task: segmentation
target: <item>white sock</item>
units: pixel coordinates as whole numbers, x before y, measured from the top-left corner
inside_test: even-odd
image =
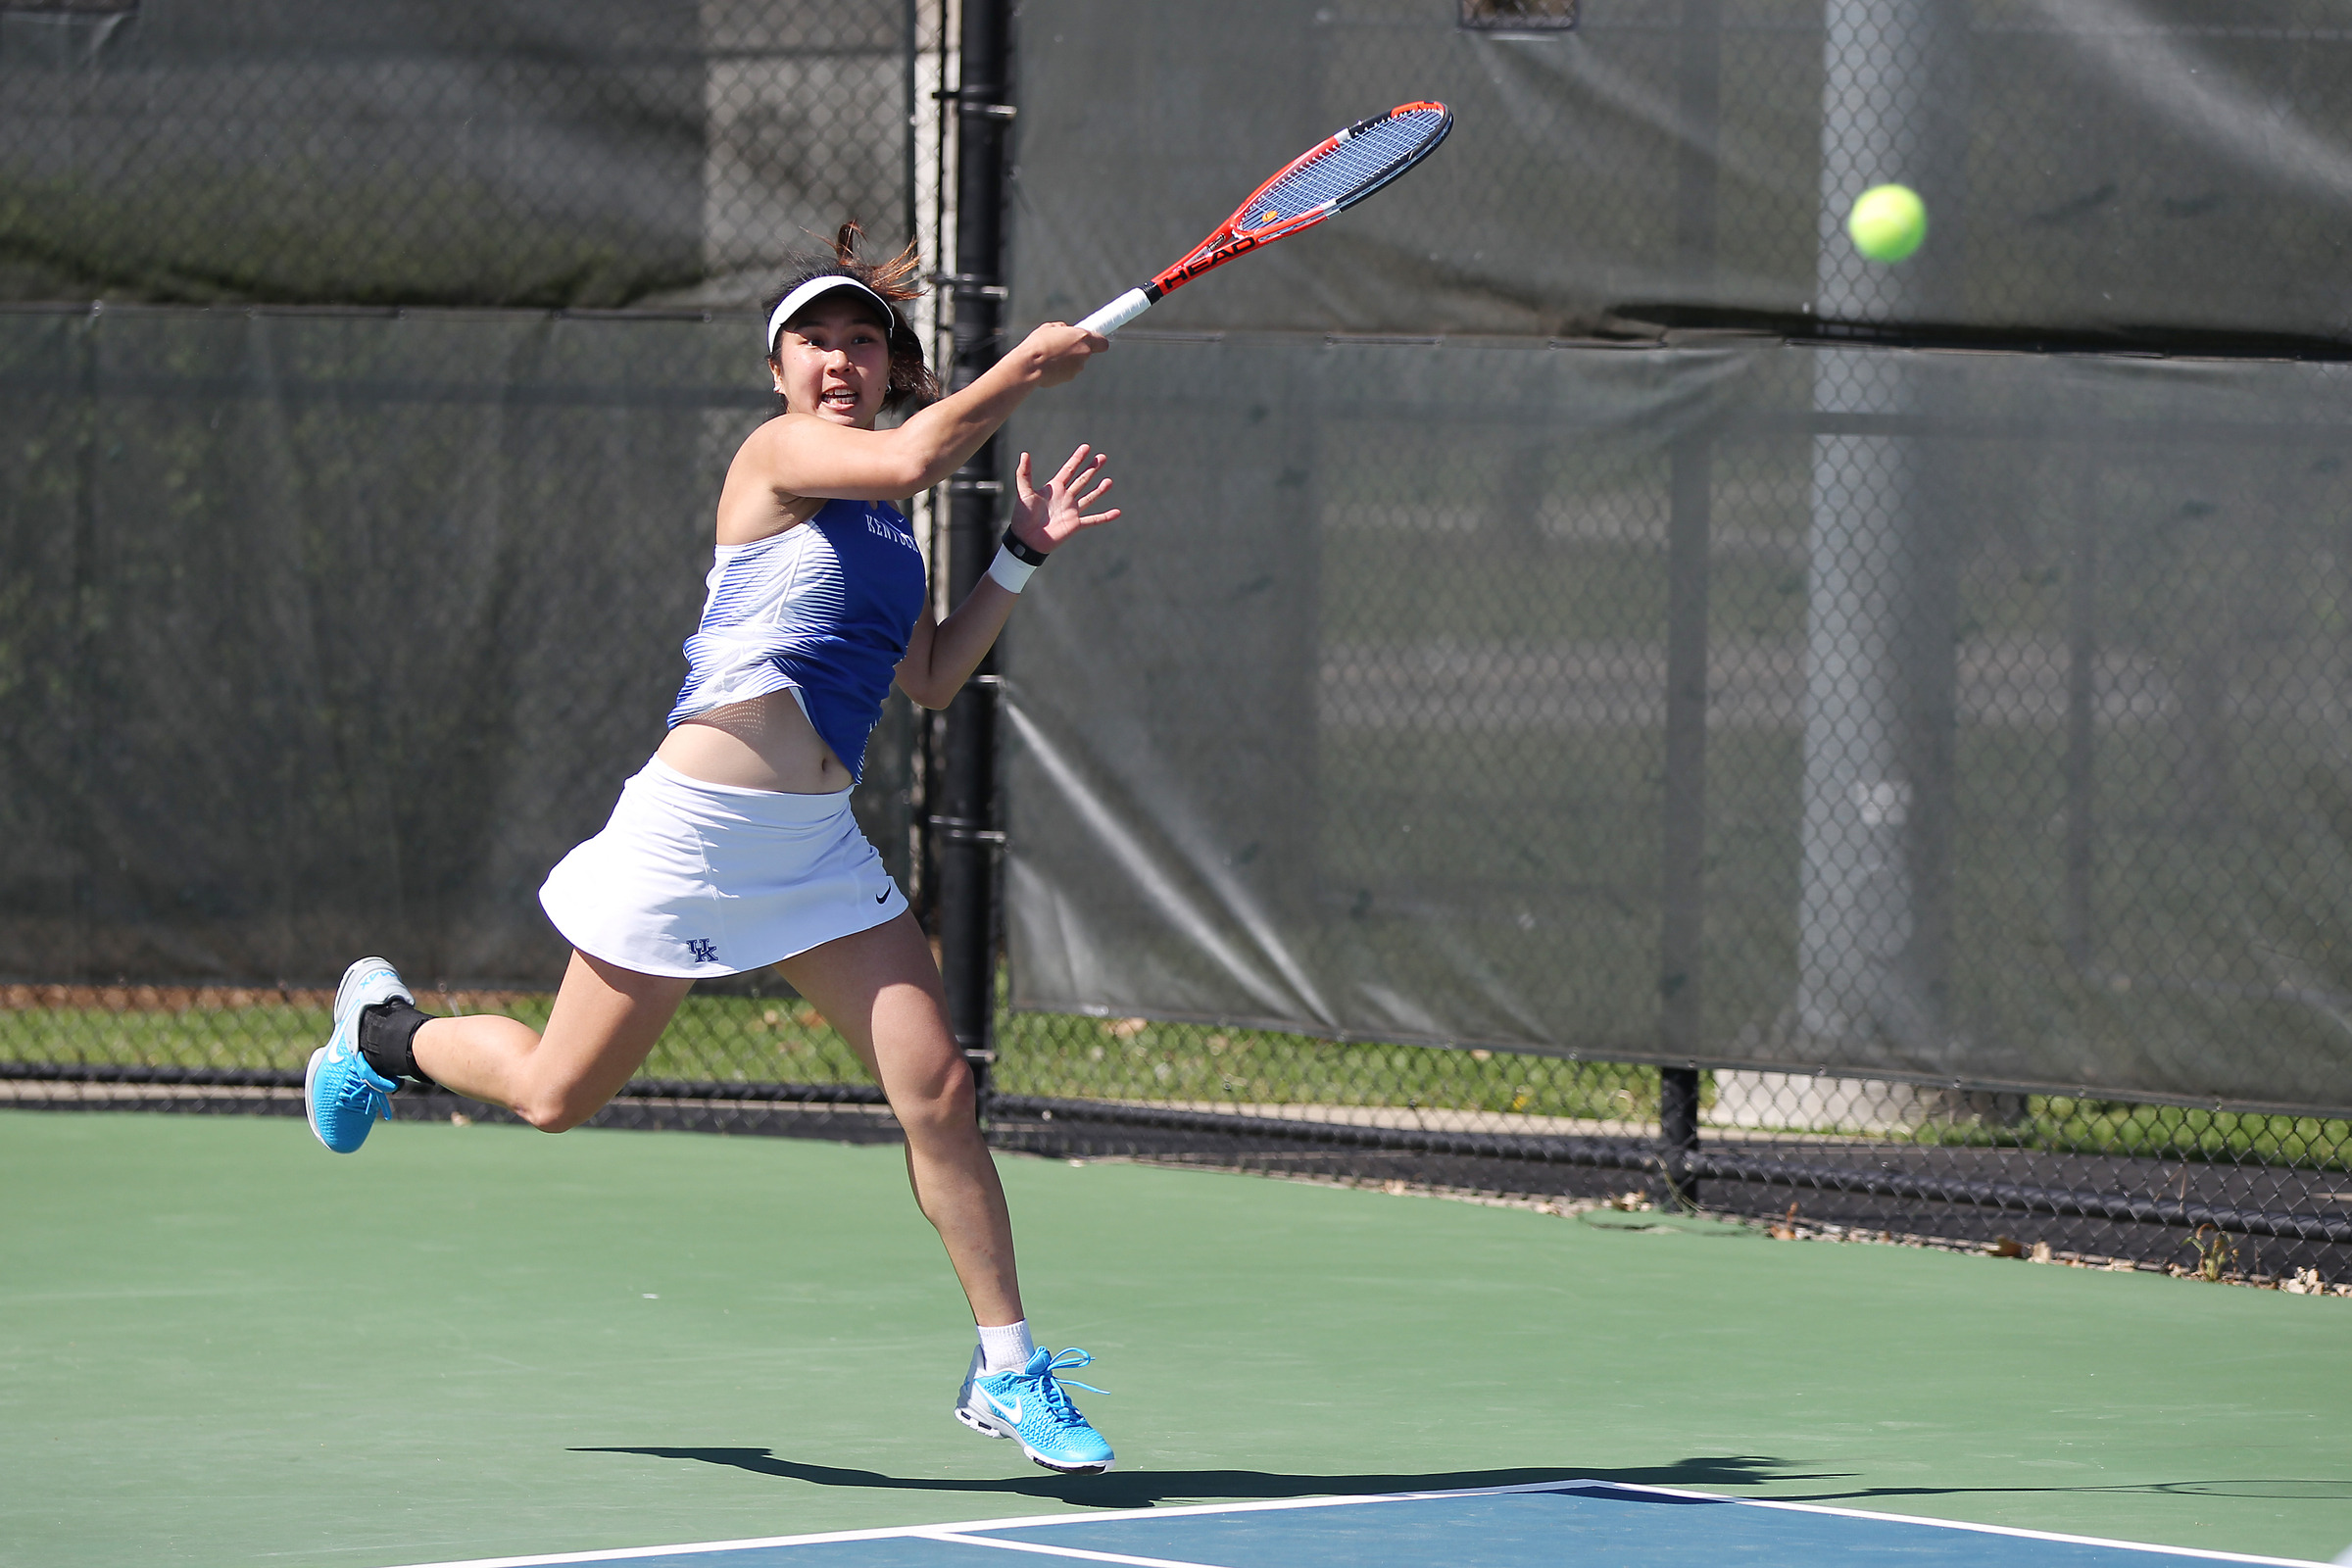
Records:
[[[1026,1319],[1004,1326],[977,1325],[983,1376],[1022,1369],[1031,1357],[1035,1348]]]

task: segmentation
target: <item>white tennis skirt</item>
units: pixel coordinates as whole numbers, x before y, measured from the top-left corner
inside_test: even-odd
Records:
[[[726,787],[687,777],[656,759],[627,782],[606,827],[558,862],[540,891],[542,906],[563,936],[584,954],[638,972],[672,977],[719,976],[759,968],[838,938],[869,929],[907,909],[907,903],[852,815],[849,789],[821,796]]]

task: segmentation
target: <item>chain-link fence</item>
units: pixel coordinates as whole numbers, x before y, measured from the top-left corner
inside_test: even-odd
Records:
[[[1285,159],[1352,121],[1412,99],[1446,101],[1456,120],[1446,146],[1406,184],[1154,308],[1154,328],[1654,339],[1669,325],[1805,335],[1862,327],[2008,349],[2052,345],[2345,351],[2352,312],[2334,281],[2352,210],[2352,61],[2336,0],[1582,0],[1575,31],[1462,25],[1463,0],[1155,0],[1108,9],[1085,0],[1023,0],[1021,18],[1016,317],[1075,319],[1182,255]],[[1906,307],[1857,311],[1823,291],[1825,274],[1873,275],[1841,234],[1848,204],[1881,180],[1911,184],[1927,201],[1929,243],[1898,270]]]
[[[1008,665],[1011,999],[1024,1011],[1111,1011],[1131,1022],[1009,1023],[998,1102],[1035,1146],[1165,1152],[1186,1138],[1313,1169],[1442,1155],[1536,1193],[1654,1187],[1670,1173],[1710,1205],[1860,1226],[2170,1261],[2201,1224],[2224,1227],[2265,1270],[2339,1265],[2352,1226],[2342,929],[2352,828],[2336,807],[2346,758],[2342,441],[2352,429],[2352,383],[2337,366],[2202,365],[1786,347],[1666,351],[1130,335],[1074,405],[1025,411],[1019,440],[1051,454],[1083,437],[1121,455],[1129,517],[1041,573]],[[1660,1074],[1627,1060],[1696,1072],[1695,1144],[1660,1158]],[[1408,1045],[1311,1047],[1266,1029]]]
[[[2352,1123],[2341,1117],[2272,1115],[2116,1099],[1940,1089],[1859,1080],[1718,1071],[1698,1073],[1698,1148],[1670,1166],[1661,1148],[1659,1069],[1484,1049],[1355,1044],[1192,1023],[1017,1013],[1006,1024],[993,1136],[1000,1146],[1067,1157],[1124,1157],[1544,1204],[1670,1211],[1688,1205],[1756,1220],[1788,1235],[1956,1247],[2051,1261],[2316,1286],[2343,1280],[2352,1189]]]
[[[760,387],[755,318],[114,309],[0,312],[0,490],[8,499],[0,561],[8,632],[0,652],[0,935],[9,984],[0,988],[0,1090],[7,1102],[297,1109],[301,1065],[321,1035],[332,976],[361,950],[391,952],[453,1011],[496,1006],[539,1017],[566,954],[534,899],[548,865],[600,825],[619,785],[658,741],[709,567],[709,520],[729,455],[773,400]],[[808,1009],[757,974],[698,997],[653,1062],[648,1099],[734,1121],[744,1082],[805,1082],[824,1131],[865,1134],[876,1125],[854,1057]],[[913,886],[914,722],[902,701],[878,731],[855,807],[896,875]]]
[[[1575,34],[1489,28],[1412,0],[1138,11],[1112,31],[1049,0],[1026,6],[1017,310],[1034,318],[1088,310],[1192,240],[1253,174],[1239,147],[1289,146],[1402,98],[1447,100],[1457,130],[1438,160],[1380,201],[1168,302],[1093,383],[1083,416],[1040,407],[1021,422],[1024,445],[1094,439],[1123,460],[1129,521],[1043,585],[1009,661],[1008,918],[1015,1006],[1001,1064],[1001,1134],[1040,1149],[1125,1151],[1539,1195],[1648,1194],[1807,1224],[2278,1277],[2341,1268],[2352,1226],[2342,930],[2338,603],[2337,371],[2242,361],[2260,352],[2341,353],[2342,306],[2296,259],[2332,253],[2345,132],[2325,6],[1938,5],[1912,0],[1590,0]],[[1829,349],[1614,356],[1544,344],[1692,327],[2009,351],[1970,360]],[[1924,193],[1932,242],[1900,270],[1866,265],[1842,237],[1845,205],[1881,179]],[[2017,351],[2106,344],[2235,357],[2210,366],[2035,360]],[[1193,114],[1200,78],[1166,65],[1216,55],[1217,116]],[[1119,83],[1117,116],[1082,83]]]
[[[13,976],[43,981],[316,982],[371,945],[388,944],[422,977],[553,983],[565,953],[534,904],[546,867],[602,824],[620,784],[657,745],[705,587],[711,515],[727,460],[767,410],[754,319],[569,318],[475,312],[438,316],[114,310],[0,313],[0,390],[10,434],[0,466],[10,505],[0,558],[11,636],[0,648],[0,736],[9,786],[0,805],[0,925]],[[912,724],[902,711],[884,726],[863,806],[897,871],[909,869],[906,789]]]
[[[1188,245],[1282,157],[1372,108],[1436,95],[1458,116],[1440,159],[1374,203],[1187,290],[1011,434],[1043,455],[1090,439],[1113,452],[1129,515],[1042,573],[1005,651],[1006,973],[990,1114],[1001,1145],[1579,1200],[1691,1201],[1783,1224],[2282,1279],[2352,1262],[2352,984],[2340,939],[2352,841],[2343,370],[2242,356],[2342,337],[2323,266],[2340,202],[2326,9],[2282,0],[2219,24],[2155,6],[1928,7],[1902,0],[1586,2],[1575,32],[1458,31],[1459,0],[1111,9],[1033,1],[1021,14],[1013,311],[1031,318],[1090,310]],[[948,188],[940,141],[907,153],[952,29],[941,6],[752,8],[748,6],[238,10],[235,26],[171,6],[0,13],[0,285],[13,299],[237,300],[269,309],[11,308],[0,327],[0,1096],[17,1104],[144,1104],[293,1113],[333,973],[357,951],[390,950],[435,1008],[540,1014],[563,952],[531,894],[655,743],[696,604],[722,465],[766,403],[742,304],[768,248],[855,214],[886,237]],[[757,975],[698,992],[608,1121],[891,1137],[892,1125],[837,1036]],[[1824,338],[1823,323],[1894,341],[2204,343],[2241,358],[2199,363],[1653,341],[1678,321]],[[1865,272],[1836,247],[1841,201],[1872,177],[1908,177],[1929,195],[1934,240],[1911,272]],[[919,881],[924,737],[894,710],[857,804],[896,872]],[[1560,346],[1545,334],[1644,335],[1644,352]],[[563,304],[560,316],[415,307]]]
[[[812,0],[782,7],[742,0],[497,0],[493,3],[240,5],[126,0],[122,4],[0,9],[0,298],[596,308],[753,303],[780,247],[858,216],[878,239],[904,244],[915,230],[917,55],[938,48],[937,5]]]
[[[712,508],[729,454],[771,406],[751,314],[780,256],[859,218],[877,250],[937,229],[946,154],[935,96],[953,22],[944,4],[570,3],[194,7],[158,0],[0,7],[0,1102],[297,1111],[300,1066],[320,1036],[332,975],[362,947],[397,953],[437,1008],[542,1015],[564,954],[532,896],[548,864],[596,826],[660,734],[703,587]],[[887,1114],[839,1037],[767,975],[702,988],[646,1069],[621,1119],[892,1136]],[[901,882],[919,894],[917,728],[895,702],[872,747],[856,809]]]

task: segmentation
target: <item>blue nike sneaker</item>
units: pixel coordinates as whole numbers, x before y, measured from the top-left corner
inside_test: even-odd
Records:
[[[390,1097],[398,1084],[374,1072],[360,1052],[358,1034],[363,1008],[396,999],[413,1003],[414,998],[388,960],[371,956],[356,961],[346,970],[336,993],[330,1040],[311,1055],[306,1071],[305,1092],[311,1129],[326,1149],[339,1153],[355,1152],[364,1143],[375,1121],[391,1119]]]
[[[1066,1397],[1059,1372],[1088,1366],[1093,1358],[1087,1350],[1072,1348],[1056,1353],[1040,1347],[1021,1370],[983,1375],[976,1364],[967,1376],[954,1412],[958,1420],[986,1437],[1018,1440],[1029,1459],[1046,1468],[1067,1474],[1101,1474],[1114,1468],[1113,1449]],[[1070,1385],[1097,1393],[1106,1392],[1072,1379]]]

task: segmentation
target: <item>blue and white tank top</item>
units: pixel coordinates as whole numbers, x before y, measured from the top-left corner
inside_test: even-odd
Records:
[[[833,500],[797,527],[750,544],[718,546],[699,629],[683,644],[690,668],[668,725],[702,712],[786,689],[793,690],[820,739],[858,777],[867,742],[927,596],[924,561],[902,514],[882,503]]]

